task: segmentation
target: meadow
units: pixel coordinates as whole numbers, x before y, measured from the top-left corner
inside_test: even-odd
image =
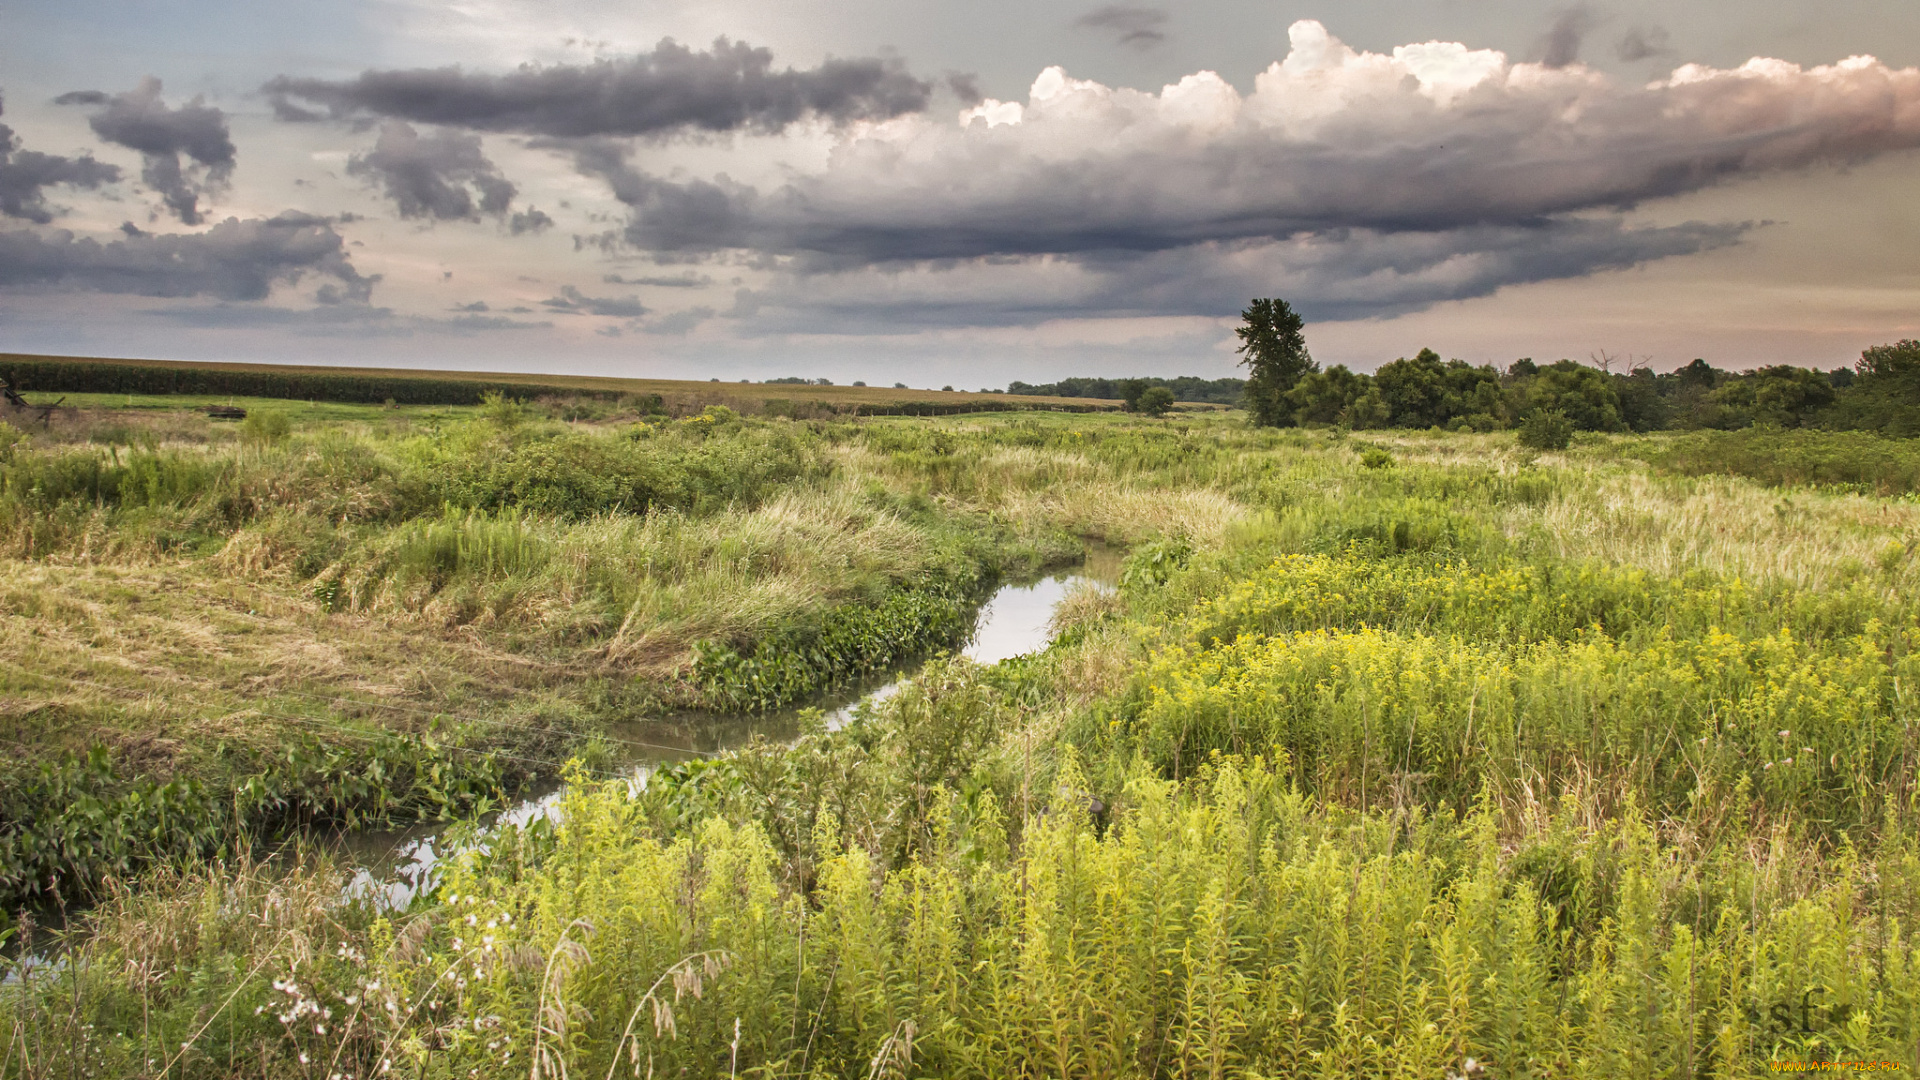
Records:
[[[243,426],[123,395],[9,438],[0,473],[0,696],[10,771],[0,779],[0,856],[21,959],[0,994],[0,1077],[835,1076],[1749,1076],[1788,1062],[1867,1060],[1920,1069],[1920,826],[1914,800],[1920,515],[1909,443],[1856,433],[1752,431],[1579,436],[1564,453],[1524,450],[1511,433],[1254,429],[1237,413],[794,418],[598,401],[395,407],[255,402]],[[799,734],[623,775],[608,754],[616,719],[762,712],[957,644],[992,581],[1076,560],[1089,540],[1128,551],[1117,589],[1086,587],[1061,606],[1049,649],[989,667],[941,657],[844,727],[804,713]],[[497,832],[402,909],[342,898],[347,866],[316,837],[327,826],[475,816],[563,769],[570,781],[556,817]],[[54,961],[44,920],[73,907]]]

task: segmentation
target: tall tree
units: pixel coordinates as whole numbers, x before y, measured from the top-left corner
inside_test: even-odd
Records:
[[[1251,371],[1246,387],[1246,403],[1255,424],[1262,426],[1286,426],[1293,422],[1293,411],[1285,397],[1301,377],[1319,369],[1309,355],[1303,333],[1304,320],[1282,299],[1254,299],[1242,314],[1244,324],[1235,330],[1242,343],[1238,350]]]

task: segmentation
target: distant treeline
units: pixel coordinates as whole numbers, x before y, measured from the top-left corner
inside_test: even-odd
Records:
[[[1240,405],[1245,391],[1245,380],[1231,377],[1210,380],[1192,376],[1183,376],[1171,379],[1148,377],[1133,379],[1117,379],[1092,377],[1063,379],[1055,383],[1035,385],[1017,381],[1009,383],[1007,393],[1017,395],[1075,397],[1114,400],[1129,400],[1128,384],[1138,384],[1139,389],[1165,387],[1171,391],[1177,401]]]
[[[17,390],[97,393],[222,395],[358,403],[392,402],[411,405],[475,405],[489,392],[522,398],[557,395],[613,400],[621,396],[619,390],[522,382],[276,370],[192,367],[0,356],[0,379]]]
[[[836,415],[883,416],[940,416],[987,412],[1051,411],[1055,412],[1086,413],[1108,410],[1112,407],[1052,402],[1031,404],[1007,402],[1002,400],[967,400],[958,402],[922,401],[869,402],[855,403],[811,403],[812,408]],[[780,407],[792,404],[793,416],[804,416],[806,405],[770,399],[765,403],[769,415],[790,415]]]
[[[1343,425],[1353,428],[1443,428],[1485,431],[1513,427],[1537,410],[1559,411],[1580,431],[1647,431],[1669,429],[1738,429],[1757,425],[1875,431],[1894,436],[1920,436],[1920,341],[1904,341],[1868,349],[1856,365],[1827,372],[1780,364],[1744,372],[1723,371],[1699,359],[1665,375],[1640,366],[1622,374],[1567,360],[1544,366],[1523,358],[1503,371],[1458,360],[1444,361],[1430,349],[1386,364],[1370,377],[1340,366],[1309,373],[1280,391],[1275,413],[1301,425]]]

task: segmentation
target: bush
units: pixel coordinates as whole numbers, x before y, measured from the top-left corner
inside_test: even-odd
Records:
[[[483,397],[479,413],[488,420],[504,429],[512,429],[517,427],[528,419],[530,410],[519,400],[510,398],[496,391],[489,391]]]
[[[1569,447],[1575,428],[1573,421],[1563,412],[1557,409],[1538,408],[1529,413],[1519,429],[1518,438],[1521,445],[1530,449],[1553,451],[1564,450]]]
[[[1138,411],[1155,418],[1164,416],[1174,404],[1174,394],[1169,388],[1156,386],[1146,389],[1138,400]]]
[[[1368,469],[1382,469],[1391,467],[1395,461],[1389,452],[1379,448],[1370,448],[1363,451],[1361,455],[1361,465]]]
[[[286,441],[291,431],[291,421],[283,411],[266,409],[253,409],[241,424],[241,438],[249,444],[260,446],[277,444]]]

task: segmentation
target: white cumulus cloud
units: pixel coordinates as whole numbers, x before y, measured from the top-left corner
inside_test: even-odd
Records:
[[[1868,56],[1810,68],[1763,58],[1729,70],[1689,65],[1654,83],[1627,83],[1575,62],[1552,67],[1450,42],[1424,42],[1377,53],[1351,49],[1315,21],[1293,23],[1288,55],[1258,75],[1249,94],[1204,70],[1150,93],[1075,78],[1056,66],[1040,72],[1024,102],[983,101],[950,119],[923,113],[843,133],[823,167],[764,190],[726,178],[661,180],[602,153],[592,167],[632,209],[618,243],[679,257],[749,252],[806,278],[805,290],[821,297],[824,276],[846,278],[850,305],[863,290],[899,311],[899,268],[924,263],[955,295],[924,295],[930,317],[997,322],[1075,306],[1198,314],[1263,281],[1295,281],[1322,314],[1387,314],[1492,291],[1506,284],[1586,274],[1728,244],[1748,225],[1736,222],[1628,229],[1623,212],[1642,203],[1773,170],[1854,161],[1920,145],[1920,70],[1891,68]],[[954,271],[972,261],[980,275],[1020,283],[1012,306],[977,290]],[[1214,268],[1188,281],[1231,281],[1216,288],[1164,289],[1155,274],[1171,265]],[[1036,291],[1030,278],[1044,271],[1054,285]]]

